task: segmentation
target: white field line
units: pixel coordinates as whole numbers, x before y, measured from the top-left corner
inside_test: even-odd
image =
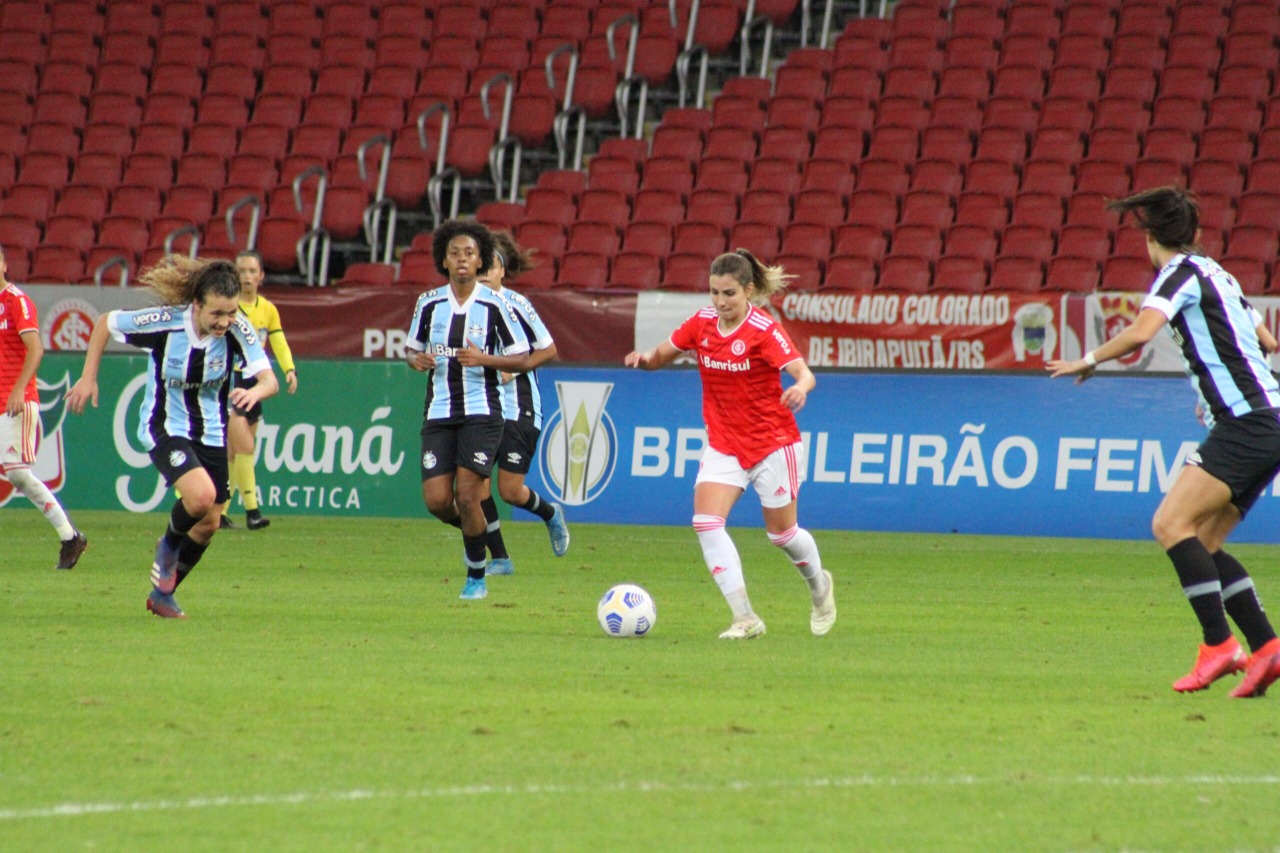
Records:
[[[404,790],[372,790],[320,791],[271,794],[207,796],[183,799],[72,803],[30,808],[0,808],[0,822],[108,814],[177,811],[378,800],[413,800],[478,796],[585,795],[620,793],[709,793],[758,790],[888,788],[937,788],[1004,785],[1054,787],[1147,787],[1280,786],[1280,775],[1095,776],[1089,775],[1038,778],[982,777],[965,775],[904,777],[863,775],[857,776],[767,781],[729,781],[721,783],[674,783],[642,781],[584,785],[539,784],[454,786]]]

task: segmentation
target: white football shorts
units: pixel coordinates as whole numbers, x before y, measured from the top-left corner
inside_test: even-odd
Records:
[[[751,484],[759,496],[762,506],[768,508],[780,508],[788,505],[798,497],[799,483],[798,455],[801,449],[797,443],[776,450],[749,470],[743,469],[737,458],[707,447],[703,455],[695,483],[710,482],[734,486],[744,490]]]
[[[37,433],[39,426],[39,404],[33,401],[26,401],[19,416],[10,416],[6,413],[0,413],[0,463],[4,470],[22,467],[29,467],[35,462]]]

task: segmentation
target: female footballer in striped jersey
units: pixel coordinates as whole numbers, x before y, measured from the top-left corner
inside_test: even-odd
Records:
[[[1046,366],[1052,377],[1077,376],[1077,384],[1089,378],[1098,364],[1140,349],[1167,325],[1179,346],[1210,432],[1190,457],[1156,510],[1152,523],[1153,534],[1172,562],[1184,592],[1202,628],[1203,639],[1192,671],[1172,684],[1177,692],[1201,691],[1223,676],[1245,671],[1244,679],[1229,693],[1233,698],[1259,696],[1280,676],[1280,642],[1261,605],[1252,578],[1236,558],[1223,550],[1226,539],[1280,471],[1280,386],[1271,372],[1258,332],[1258,315],[1250,310],[1237,280],[1199,249],[1199,207],[1193,193],[1173,186],[1147,190],[1106,205],[1118,214],[1132,213],[1146,236],[1148,255],[1157,273],[1136,321],[1079,360],[1051,360]],[[1245,636],[1253,654],[1245,656],[1227,621],[1229,616]]]
[[[525,484],[525,479],[536,453],[542,426],[542,399],[535,367],[556,357],[556,347],[550,333],[529,300],[505,285],[508,280],[515,281],[521,273],[533,268],[530,250],[521,250],[507,231],[493,233],[496,247],[494,259],[481,279],[512,306],[530,344],[532,369],[524,374],[502,373],[504,430],[497,461],[499,496],[508,503],[538,516],[547,527],[553,552],[558,558],[567,554],[570,538],[562,506],[544,498]],[[486,573],[490,575],[513,574],[514,568],[503,541],[496,507],[491,497],[482,502],[487,522],[487,544],[491,557]]]
[[[412,369],[428,374],[421,447],[421,472],[424,503],[435,517],[462,530],[467,578],[460,598],[481,599],[488,595],[485,581],[486,521],[481,502],[490,495],[489,479],[503,433],[500,371],[521,372],[529,369],[529,344],[511,306],[478,280],[492,261],[495,243],[489,230],[475,221],[448,220],[433,232],[433,255],[438,270],[448,278],[448,284],[419,296],[407,336],[405,358]]]
[[[140,277],[160,297],[161,305],[139,310],[115,310],[102,315],[94,326],[82,375],[66,396],[70,409],[81,414],[87,404],[98,405],[98,371],[109,336],[149,351],[150,359],[138,437],[167,484],[182,493],[172,508],[168,526],[157,544],[151,574],[153,589],[146,603],[148,611],[166,618],[186,618],[172,594],[199,561],[217,531],[222,509],[229,498],[226,421],[228,404],[249,408],[278,391],[278,383],[254,330],[239,311],[240,279],[234,266],[225,260],[203,261],[170,254]],[[230,388],[229,379],[234,360],[242,360],[246,374],[258,380],[252,388]]]
[[[833,626],[837,617],[832,576],[823,569],[814,537],[798,524],[799,475],[796,458],[801,438],[794,415],[805,403],[817,381],[785,331],[768,312],[758,308],[787,283],[783,268],[766,266],[745,249],[716,257],[710,268],[709,287],[712,305],[697,312],[674,332],[669,340],[648,351],[627,354],[625,365],[650,370],[662,367],[687,350],[695,355],[703,384],[703,412],[709,444],[701,460],[695,486],[693,523],[707,566],[734,614],[731,626],[719,636],[723,639],[748,639],[765,634],[765,623],[753,610],[746,591],[740,555],[725,528],[727,515],[749,484],[760,498],[768,539],[786,553],[808,585],[812,602],[811,633],[824,636]],[[796,381],[783,390],[780,375],[784,370]]]

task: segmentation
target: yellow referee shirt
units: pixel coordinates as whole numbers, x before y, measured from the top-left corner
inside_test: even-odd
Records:
[[[253,303],[240,302],[239,307],[255,330],[264,347],[269,346],[272,354],[282,370],[286,373],[295,369],[295,364],[282,327],[278,310],[268,299],[259,295]]]

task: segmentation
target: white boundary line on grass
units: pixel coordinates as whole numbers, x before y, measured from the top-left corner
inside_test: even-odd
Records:
[[[64,803],[45,807],[0,809],[0,822],[107,814],[343,802],[448,798],[481,795],[587,795],[605,793],[709,792],[833,788],[935,788],[1008,785],[1123,787],[1226,786],[1280,785],[1280,775],[1233,776],[1200,774],[1184,776],[1103,776],[1083,775],[1064,777],[982,777],[967,775],[945,776],[887,777],[870,775],[770,781],[766,782],[736,781],[720,783],[672,783],[643,781],[596,785],[568,785],[550,784],[453,786],[399,791],[364,790],[298,792],[282,794],[232,795],[169,800],[85,803]]]

